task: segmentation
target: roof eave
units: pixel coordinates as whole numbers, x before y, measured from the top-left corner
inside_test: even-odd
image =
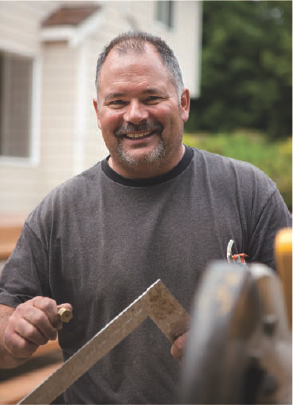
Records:
[[[91,16],[86,19],[85,21],[78,25],[63,25],[45,26],[41,28],[40,33],[40,38],[42,42],[68,42],[69,46],[72,47],[78,46],[81,43],[89,36],[92,34],[101,26],[103,18],[103,11],[99,10]]]

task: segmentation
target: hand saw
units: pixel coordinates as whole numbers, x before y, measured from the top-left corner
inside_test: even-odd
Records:
[[[20,401],[19,404],[48,404],[61,394],[99,360],[135,329],[149,316],[158,327],[172,343],[182,334],[186,331],[189,323],[189,315],[160,280],[159,279],[123,311],[110,322],[61,366],[34,390]]]

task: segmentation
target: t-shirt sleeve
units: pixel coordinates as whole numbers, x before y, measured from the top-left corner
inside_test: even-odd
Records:
[[[16,246],[1,272],[0,285],[0,304],[14,307],[36,296],[50,296],[50,290],[48,280],[47,264],[48,262],[46,250],[40,240],[32,230],[28,223],[25,222],[22,232]]]

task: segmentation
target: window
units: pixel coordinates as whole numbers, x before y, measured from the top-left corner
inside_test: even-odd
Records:
[[[0,156],[26,158],[30,157],[31,145],[32,119],[32,97],[33,59],[29,57],[25,57],[7,52],[0,52]]]
[[[157,1],[156,4],[156,20],[159,21],[165,25],[170,28],[173,28],[174,20],[173,21],[174,13],[174,5],[175,1]]]

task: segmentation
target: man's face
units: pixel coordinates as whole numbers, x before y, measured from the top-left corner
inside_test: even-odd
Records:
[[[118,173],[126,177],[133,178],[151,177],[162,174],[172,169],[181,160],[184,150],[182,145],[183,125],[188,119],[189,107],[189,93],[187,89],[183,91],[180,102],[175,85],[172,81],[170,75],[153,46],[146,44],[146,52],[140,53],[131,52],[120,55],[114,50],[110,52],[101,70],[98,89],[98,100],[93,100],[98,120],[98,125],[102,132],[103,138],[111,156],[109,162],[110,166]]]

